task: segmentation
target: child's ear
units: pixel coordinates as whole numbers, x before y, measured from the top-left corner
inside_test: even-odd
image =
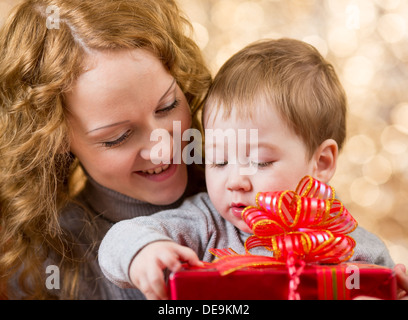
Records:
[[[336,168],[338,153],[338,146],[335,140],[331,139],[327,139],[318,147],[313,156],[314,162],[314,169],[313,167],[314,172],[313,177],[325,183],[328,183],[334,175]]]

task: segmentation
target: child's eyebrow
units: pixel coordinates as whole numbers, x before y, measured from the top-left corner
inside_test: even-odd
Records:
[[[280,148],[277,145],[269,143],[263,142],[259,142],[261,143],[257,143],[257,146],[260,148],[277,149]]]
[[[262,142],[255,145],[248,144],[248,147],[251,149],[255,147],[258,150],[263,150],[274,153],[278,153],[281,149],[282,148],[274,144],[266,143],[262,143]]]

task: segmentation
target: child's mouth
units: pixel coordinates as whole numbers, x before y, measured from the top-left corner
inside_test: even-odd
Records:
[[[241,214],[243,210],[247,207],[247,205],[240,203],[232,203],[231,206],[231,211],[235,217],[241,218]]]

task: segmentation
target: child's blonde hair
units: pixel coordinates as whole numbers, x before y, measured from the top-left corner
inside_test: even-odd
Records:
[[[177,81],[189,102],[193,118],[199,110],[212,79],[199,49],[190,37],[191,24],[182,16],[174,0],[26,0],[16,7],[0,31],[0,282],[6,282],[17,273],[22,292],[28,298],[44,298],[48,296],[45,283],[44,261],[53,254],[57,261],[61,261],[61,284],[60,297],[73,298],[77,296],[79,262],[85,261],[84,257],[75,256],[75,239],[68,238],[68,232],[60,229],[59,215],[72,195],[69,182],[79,162],[69,152],[68,130],[64,94],[84,70],[82,63],[85,56],[97,50],[108,50],[146,48],[156,55]]]
[[[325,140],[331,138],[336,141],[340,150],[345,139],[346,129],[346,95],[332,65],[327,62],[314,47],[302,41],[284,38],[276,40],[260,40],[249,45],[232,56],[219,70],[209,91],[205,106],[205,115],[210,110],[217,112],[221,111],[223,117],[228,117],[231,113],[232,109],[236,110],[238,117],[249,119],[254,112],[254,108],[261,100],[277,108],[283,119],[303,140],[311,157],[318,146]]]

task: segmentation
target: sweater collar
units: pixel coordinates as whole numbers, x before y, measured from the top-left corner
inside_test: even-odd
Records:
[[[169,205],[156,205],[133,198],[108,188],[101,185],[88,175],[87,176],[87,181],[83,191],[81,193],[82,200],[86,202],[91,209],[99,215],[112,222],[115,222],[140,216],[147,216],[163,210],[178,208],[182,202],[182,198],[178,200],[174,203]]]

